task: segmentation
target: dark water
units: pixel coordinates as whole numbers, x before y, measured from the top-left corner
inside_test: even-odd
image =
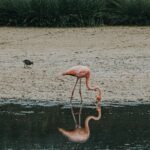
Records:
[[[18,105],[14,105],[6,105],[0,106],[0,150],[10,149],[15,150],[28,150],[32,149],[43,150],[81,150],[89,150],[112,149],[117,150],[115,149],[142,150],[146,150],[150,149],[150,105],[129,106],[119,107],[102,107],[102,116],[100,120],[96,121],[90,121],[90,126],[91,134],[88,140],[84,143],[74,143],[70,141],[65,137],[58,131],[58,127],[64,128],[69,130],[74,128],[74,122],[69,108],[65,108],[61,106],[44,107],[38,106],[34,107],[27,107]],[[88,115],[96,115],[97,113],[95,108],[82,108],[81,120],[82,124]],[[75,111],[79,110],[76,107]]]

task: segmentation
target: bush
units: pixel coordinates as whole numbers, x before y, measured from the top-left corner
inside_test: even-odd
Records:
[[[105,24],[110,25],[150,25],[150,0],[0,0],[0,25],[15,26],[39,26],[60,27],[71,26],[75,27],[80,26],[97,26]]]
[[[150,0],[109,0],[108,4],[107,5],[108,13],[109,11],[107,18],[108,21],[107,22],[108,24],[123,25],[150,25]]]

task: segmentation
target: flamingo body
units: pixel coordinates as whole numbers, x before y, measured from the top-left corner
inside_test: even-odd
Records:
[[[81,103],[82,102],[82,98],[81,87],[81,79],[84,78],[86,79],[86,86],[88,90],[98,91],[97,100],[98,101],[102,100],[101,99],[101,91],[99,87],[93,87],[95,88],[90,87],[89,83],[90,77],[90,73],[91,75],[90,69],[86,66],[78,65],[80,66],[75,66],[65,71],[62,75],[70,75],[76,77],[77,77],[77,79],[73,89],[71,97],[70,102],[72,102],[73,95],[75,90],[75,88],[79,79],[80,79],[80,86],[79,91],[81,99]]]
[[[86,132],[83,128],[76,128],[75,130],[69,131],[64,130],[66,129],[59,128],[59,131],[64,135],[67,137],[68,137],[69,140],[73,142],[84,142],[88,140],[90,134],[88,133],[90,132]]]
[[[90,70],[87,66],[83,66],[79,65],[80,66],[75,66],[69,69],[62,74],[65,75],[69,75],[74,76],[78,78],[83,78],[89,75],[90,74]]]

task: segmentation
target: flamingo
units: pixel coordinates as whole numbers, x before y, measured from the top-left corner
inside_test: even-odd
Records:
[[[89,82],[91,73],[90,69],[86,66],[78,65],[80,66],[75,66],[69,69],[62,74],[63,76],[68,75],[74,76],[77,77],[76,83],[75,84],[73,88],[70,100],[71,103],[72,101],[75,89],[76,86],[79,80],[80,80],[79,94],[80,94],[81,102],[83,102],[82,98],[81,87],[81,79],[84,78],[86,79],[86,86],[88,90],[90,90],[97,91],[98,93],[96,97],[97,101],[100,101],[102,97],[101,94],[102,96],[100,88],[98,86],[94,87],[91,87]]]
[[[99,120],[101,117],[101,106],[99,105],[97,109],[96,109],[98,113],[98,115],[96,116],[90,116],[86,117],[84,124],[84,127],[81,127],[80,124],[78,126],[75,122],[76,125],[74,130],[68,131],[62,128],[58,128],[58,129],[64,136],[68,137],[69,140],[73,142],[85,142],[89,139],[90,135],[89,121],[92,120]]]

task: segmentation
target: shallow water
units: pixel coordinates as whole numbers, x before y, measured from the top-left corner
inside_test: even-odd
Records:
[[[150,105],[146,105],[117,107],[112,106],[106,107],[102,106],[102,116],[100,120],[96,121],[90,121],[90,129],[91,133],[89,138],[86,142],[82,143],[75,143],[70,141],[58,131],[58,126],[67,130],[74,129],[75,125],[70,109],[70,107],[58,106],[45,107],[39,106],[24,106],[18,105],[9,104],[5,105],[0,105],[0,149],[5,150],[5,149],[22,150],[22,149],[27,150],[31,149],[44,150],[61,150],[59,149],[68,150],[89,150],[93,149],[97,150],[104,149],[128,149],[137,150],[150,149]],[[85,118],[90,115],[96,116],[97,114],[95,107],[89,107],[87,108],[83,107],[81,117],[81,123],[83,127]],[[77,112],[80,108],[74,108],[74,111]],[[77,119],[79,114],[76,114]]]

